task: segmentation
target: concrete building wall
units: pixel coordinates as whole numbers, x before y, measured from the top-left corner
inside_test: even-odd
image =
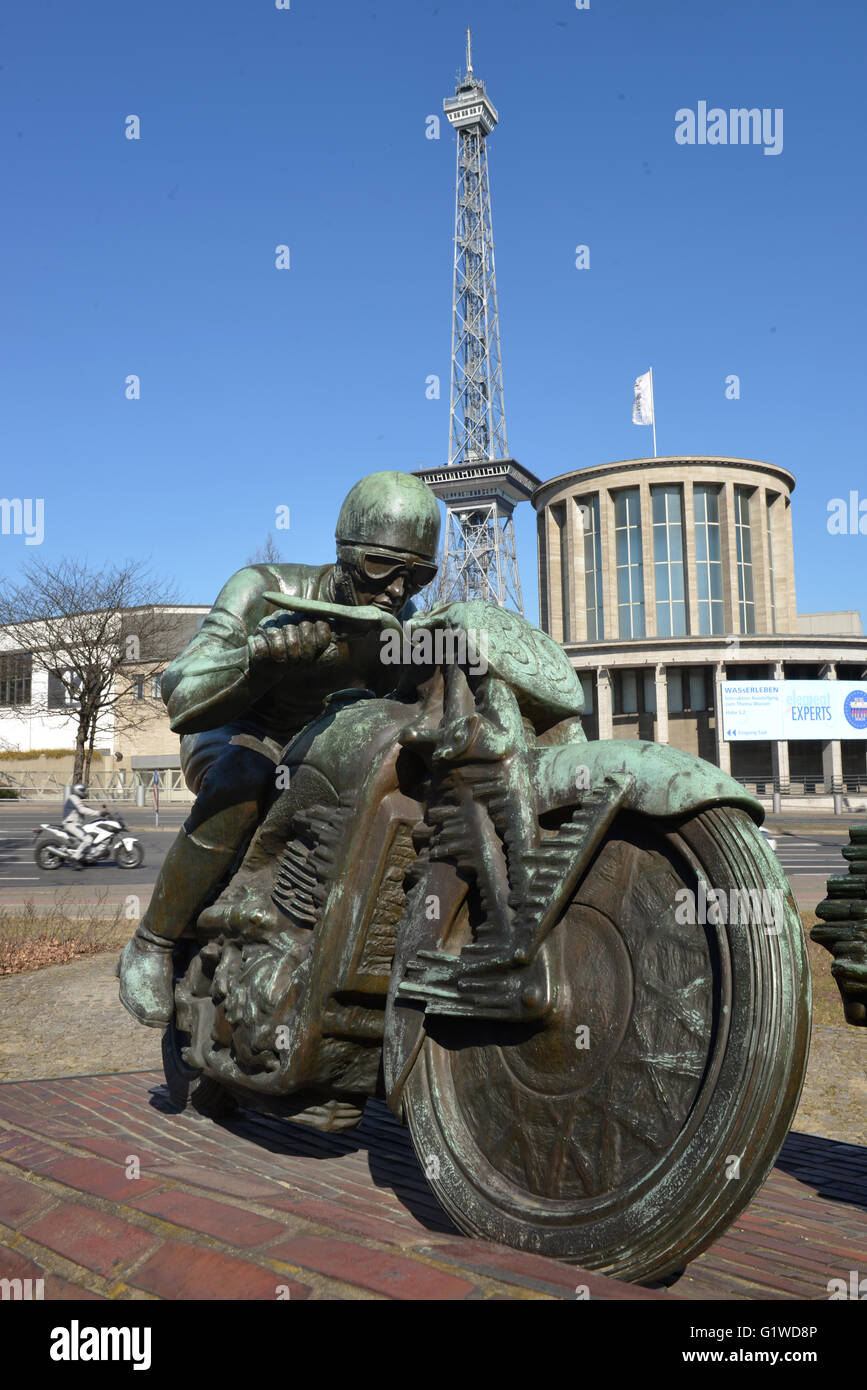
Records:
[[[202,606],[171,606],[159,611],[156,625],[150,612],[146,623],[141,621],[136,610],[126,610],[122,616],[120,641],[128,643],[141,631],[147,635],[142,645],[153,650],[136,650],[140,660],[131,659],[123,665],[123,690],[132,685],[132,693],[124,693],[115,711],[107,708],[100,721],[95,746],[105,752],[99,769],[129,772],[134,757],[165,759],[168,765],[177,761],[179,739],[170,729],[167,713],[150,674],[157,668],[161,672],[186,645],[209,610]],[[77,726],[75,709],[47,710],[49,677],[36,652],[31,655],[30,698],[28,703],[2,704],[2,683],[0,683],[0,750],[28,752],[37,749],[74,749]],[[14,629],[0,630],[0,655],[19,651]],[[21,770],[31,770],[37,765],[26,759],[21,762]],[[136,698],[135,683],[141,677],[141,698]],[[7,760],[7,773],[19,766]],[[46,768],[58,766],[56,758],[47,762]]]
[[[806,635],[829,635],[862,636],[861,614],[855,610],[806,614],[797,614],[797,632]]]
[[[533,499],[547,538],[547,554],[539,559],[548,629],[558,641],[570,641],[563,633],[564,594],[562,536],[569,538],[569,509],[598,500],[602,534],[602,564],[607,640],[619,635],[617,608],[617,563],[614,512],[616,495],[625,489],[637,489],[640,501],[646,636],[657,636],[652,488],[677,488],[682,502],[686,584],[686,632],[688,636],[699,634],[699,579],[696,555],[695,491],[698,486],[714,489],[719,502],[724,632],[737,635],[742,631],[735,516],[737,490],[749,497],[754,613],[753,632],[797,632],[794,559],[789,509],[794,480],[791,474],[775,465],[751,460],[671,457],[590,467],[543,483]],[[570,538],[571,551],[565,568],[573,607],[583,592],[584,557]],[[580,619],[572,640],[581,640]]]
[[[539,553],[541,625],[564,646],[589,696],[586,728],[590,737],[639,737],[667,743],[713,761],[768,797],[774,791],[867,792],[867,741],[791,744],[728,743],[717,722],[718,682],[727,679],[867,679],[867,645],[857,613],[797,615],[791,513],[792,475],[773,464],[737,458],[667,457],[593,466],[544,482],[532,499],[546,545]],[[662,634],[656,608],[666,576],[658,569],[652,502],[655,487],[676,489],[681,502],[684,612],[681,631]],[[639,496],[645,636],[621,636],[618,608],[618,537],[615,524],[617,497],[625,489],[636,489]],[[599,577],[603,594],[604,638],[590,642],[585,607],[585,556],[580,524],[569,554],[563,553],[561,517],[598,505],[601,534]],[[702,631],[703,598],[696,505],[698,488],[714,490],[719,516],[718,558],[722,609],[713,631]],[[738,498],[748,498],[752,606],[738,549]],[[563,636],[563,586],[572,597],[568,636]],[[741,531],[741,558],[747,544]]]

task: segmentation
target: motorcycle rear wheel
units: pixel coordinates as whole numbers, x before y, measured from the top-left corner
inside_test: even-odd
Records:
[[[37,847],[34,857],[37,865],[44,870],[54,870],[60,867],[64,859],[50,843],[45,843]]]
[[[443,1207],[465,1232],[632,1281],[651,1281],[680,1270],[733,1221],[765,1180],[795,1115],[806,1065],[810,1022],[809,970],[800,919],[781,867],[748,815],[732,807],[701,812],[670,831],[625,814],[616,820],[543,949],[557,987],[554,1010],[542,1025],[502,1024],[428,1016],[425,1041],[403,1091],[405,1113],[418,1157]],[[724,892],[773,890],[767,919],[700,923],[714,909],[689,914],[689,902],[701,907],[701,884]]]

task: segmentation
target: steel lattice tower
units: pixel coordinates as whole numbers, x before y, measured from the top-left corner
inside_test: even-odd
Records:
[[[530,497],[540,481],[513,461],[508,454],[486,140],[498,122],[498,115],[472,65],[471,36],[467,30],[467,73],[453,97],[445,99],[444,112],[457,133],[457,160],[449,449],[448,466],[439,470],[421,470],[417,473],[447,505],[446,533],[436,594],[441,601],[479,598],[523,612],[512,516],[516,504]]]

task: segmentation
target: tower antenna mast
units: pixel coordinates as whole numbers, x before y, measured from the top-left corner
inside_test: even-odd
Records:
[[[449,451],[447,467],[439,470],[421,470],[418,474],[446,504],[446,534],[436,597],[441,601],[480,599],[523,612],[512,516],[515,505],[530,498],[540,481],[510,458],[507,441],[486,139],[498,124],[498,114],[487,94],[485,83],[474,75],[472,64],[472,38],[469,26],[466,33],[467,72],[453,96],[444,101],[444,111],[457,136],[457,160]]]

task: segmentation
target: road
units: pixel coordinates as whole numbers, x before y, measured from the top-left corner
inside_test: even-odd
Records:
[[[849,865],[840,852],[842,847],[849,844],[848,824],[844,821],[840,829],[829,827],[830,818],[816,818],[814,831],[804,833],[787,831],[769,827],[776,842],[775,851],[790,881],[795,898],[801,910],[812,909],[827,896],[826,881],[830,876],[847,874]]]
[[[49,872],[38,869],[33,858],[33,828],[44,822],[58,822],[62,811],[59,803],[0,803],[0,908],[14,908],[30,902],[39,907],[51,907],[61,896],[66,904],[127,906],[127,897],[138,897],[142,910],[147,904],[158,871],[177,830],[190,810],[188,805],[167,806],[160,813],[160,828],[155,830],[153,810],[122,806],[121,813],[131,831],[142,841],[146,862],[138,869],[124,872],[112,864],[90,866],[81,872],[65,868]],[[776,839],[776,852],[793,885],[800,906],[812,907],[826,896],[825,881],[830,875],[846,873],[848,866],[839,851],[848,841],[848,821],[816,816],[812,822],[798,820],[798,831],[789,831],[772,819],[771,830]]]
[[[133,870],[123,870],[110,863],[88,866],[81,871],[64,867],[51,871],[40,870],[34,861],[33,847],[36,837],[32,831],[42,823],[59,823],[62,812],[60,802],[0,803],[0,908],[13,908],[31,902],[38,907],[51,907],[60,899],[67,905],[128,906],[127,897],[138,897],[142,910],[147,905],[158,871],[177,830],[189,812],[189,805],[168,806],[160,811],[160,828],[155,830],[153,809],[124,806],[117,808],[129,829],[142,843],[145,857],[143,865]]]

